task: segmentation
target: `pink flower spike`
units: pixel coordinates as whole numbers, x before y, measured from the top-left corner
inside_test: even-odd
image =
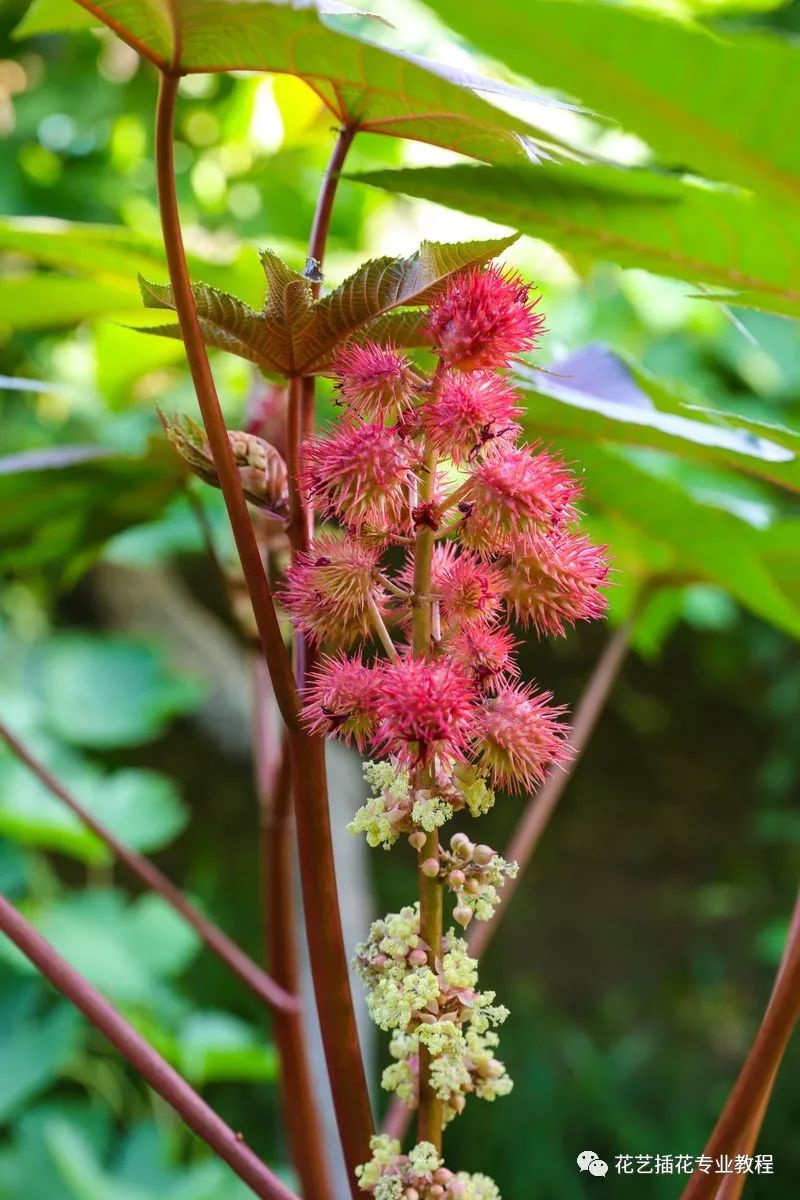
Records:
[[[606,583],[609,570],[605,547],[594,545],[583,535],[567,531],[556,531],[548,535],[534,537],[519,557],[513,557],[504,571],[506,599],[522,626],[533,625],[541,635],[564,636],[567,625],[573,625],[576,621],[596,619],[604,615],[607,605],[607,599],[599,589]]]
[[[534,452],[530,446],[512,447],[496,442],[472,473],[472,485],[469,495],[470,504],[462,534],[463,542],[482,554],[498,554],[514,549],[535,534],[545,532],[574,516],[573,503],[580,491],[579,483],[563,463],[544,451]]]
[[[420,408],[420,419],[431,443],[439,455],[449,456],[456,465],[472,460],[487,443],[495,439],[514,440],[521,431],[517,419],[521,413],[516,392],[503,378],[491,372],[479,371],[463,374],[451,370],[445,373],[440,382],[437,396]]]
[[[476,268],[463,272],[452,279],[441,297],[434,301],[430,308],[428,327],[435,349],[445,363],[461,370],[496,369],[506,366],[513,357],[533,348],[544,327],[544,316],[534,311],[536,302],[529,299],[529,288],[516,273],[490,266],[484,269]]]
[[[327,513],[337,515],[346,525],[357,528],[366,522],[383,530],[398,525],[407,516],[405,490],[411,469],[417,462],[415,447],[381,424],[367,424],[348,419],[328,437],[316,437],[305,443],[303,449],[303,482],[310,495],[324,507]]]
[[[302,713],[303,721],[310,732],[339,738],[349,745],[352,740],[359,750],[363,751],[376,725],[375,704],[381,670],[368,667],[362,663],[360,655],[349,658],[343,653],[335,657],[326,657],[314,671],[305,694],[305,702]]]
[[[531,685],[501,687],[497,694],[485,702],[476,746],[480,766],[490,771],[495,785],[513,790],[529,790],[541,783],[549,766],[567,761],[569,753],[566,741],[570,728],[558,720],[564,709],[551,706],[552,693],[537,693]]]
[[[375,741],[376,749],[395,756],[407,766],[428,765],[436,756],[449,760],[464,761],[470,739],[474,736],[476,726],[475,689],[464,673],[454,664],[445,660],[430,663],[420,659],[407,657],[383,667],[377,710],[380,721]]]
[[[332,369],[337,381],[342,402],[358,415],[368,421],[388,420],[396,417],[410,405],[413,392],[413,379],[409,361],[390,346],[381,346],[373,342],[367,342],[362,345],[348,344],[339,349],[332,363]]]
[[[448,652],[455,663],[459,665],[481,691],[492,692],[519,676],[519,668],[513,656],[517,641],[507,629],[501,626],[495,627],[473,623],[459,631],[448,646]]]
[[[309,551],[299,554],[287,570],[285,579],[278,591],[278,597],[301,630],[317,643],[327,642],[344,645],[369,636],[372,630],[372,619],[368,608],[373,600],[381,611],[387,597],[375,578],[381,552],[379,548],[349,537],[343,539],[329,535],[318,538]]]

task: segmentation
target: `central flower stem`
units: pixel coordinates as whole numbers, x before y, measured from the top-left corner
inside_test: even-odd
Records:
[[[431,571],[434,545],[434,530],[423,526],[417,531],[414,548],[414,587],[412,624],[413,650],[415,657],[428,658],[431,649],[432,629]],[[443,908],[443,889],[436,879],[429,878],[419,869],[426,860],[438,857],[438,834],[435,830],[429,834],[418,856],[418,880],[420,904],[420,936],[428,948],[428,966],[435,971],[441,955]],[[418,1140],[430,1142],[440,1151],[442,1140],[442,1102],[430,1087],[430,1054],[424,1046],[419,1047],[419,1101]],[[420,503],[426,503],[433,498],[436,467],[436,455],[430,451],[425,456],[419,495]],[[433,784],[433,772],[430,766],[419,767],[414,777],[415,789],[427,789]]]

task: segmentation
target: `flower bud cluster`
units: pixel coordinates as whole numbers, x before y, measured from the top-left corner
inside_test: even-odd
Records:
[[[492,807],[495,797],[479,773],[469,767],[461,767],[450,773],[437,772],[426,786],[413,786],[410,771],[393,760],[364,763],[363,773],[372,793],[367,801],[356,813],[348,828],[353,834],[364,833],[370,846],[389,849],[402,834],[407,834],[412,848],[419,850],[426,839],[424,835],[444,825],[454,813],[465,808],[475,817],[482,815]],[[357,740],[359,709],[353,708],[349,717],[343,717],[343,723]]]
[[[500,901],[498,890],[507,878],[515,878],[518,864],[507,862],[489,846],[482,844],[475,845],[465,833],[456,833],[450,840],[449,851],[439,845],[437,854],[422,862],[420,869],[427,877],[439,879],[454,895],[457,902],[452,914],[458,924],[466,928],[474,917],[479,920],[489,920]]]
[[[406,1155],[401,1153],[400,1142],[384,1134],[371,1138],[372,1160],[357,1170],[359,1186],[378,1200],[500,1200],[500,1195],[494,1183],[485,1175],[460,1172],[455,1174],[445,1167],[434,1146],[428,1142],[420,1142]]]
[[[419,935],[419,908],[416,904],[372,923],[369,939],[356,948],[355,967],[365,985],[370,1016],[381,1029],[394,1032],[389,1050],[396,1061],[385,1070],[382,1081],[384,1088],[397,1092],[403,1101],[413,1107],[418,1101],[419,1048],[425,1045],[431,1060],[430,1085],[444,1103],[444,1119],[449,1120],[463,1110],[467,1094],[490,1100],[508,1094],[513,1084],[494,1053],[499,1041],[493,1029],[507,1018],[507,1009],[494,1004],[495,994],[477,989],[477,962],[468,955],[466,943],[451,930],[442,940],[441,957],[430,967],[428,949]],[[489,848],[465,846],[460,834],[453,839],[460,850],[459,862],[466,863],[466,854]]]

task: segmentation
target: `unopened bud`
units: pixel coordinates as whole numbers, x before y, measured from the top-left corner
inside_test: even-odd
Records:
[[[460,833],[453,836],[450,843],[453,854],[457,857],[465,861],[469,861],[472,856],[474,848],[473,844],[466,834]]]
[[[463,886],[465,882],[465,876],[463,871],[457,869],[450,872],[448,876],[448,882],[451,887],[455,888],[459,888]]]
[[[434,1184],[428,1191],[428,1197],[432,1200],[438,1200],[445,1195],[445,1188],[438,1184]]]
[[[412,966],[416,967],[426,965],[427,961],[427,955],[425,951],[420,948],[412,949],[407,956],[407,962]]]
[[[482,885],[478,879],[473,877],[468,880],[466,884],[466,891],[472,895],[476,895],[480,893]]]
[[[420,1200],[420,1195],[416,1188],[412,1187],[407,1187],[403,1193],[403,1200]]]
[[[435,1183],[443,1184],[447,1184],[453,1179],[453,1172],[445,1167],[440,1167],[435,1172],[433,1178]]]
[[[371,965],[377,969],[382,969],[385,965],[387,960],[385,954],[380,953],[373,958]]]
[[[467,1185],[465,1181],[454,1178],[450,1182],[447,1194],[449,1200],[462,1200],[466,1193],[466,1189]],[[459,1097],[462,1101],[461,1107],[458,1111],[460,1112],[463,1107],[463,1097]]]
[[[469,906],[463,905],[458,905],[453,911],[453,917],[456,922],[464,928],[468,926],[472,919],[473,915],[473,911]]]
[[[495,851],[487,845],[480,844],[475,847],[473,854],[474,861],[480,865],[485,866],[489,864],[495,856]]]
[[[408,839],[409,843],[417,852],[421,851],[427,839],[425,833],[421,830],[416,830],[410,834]]]
[[[430,878],[435,878],[439,873],[440,868],[438,859],[434,858],[430,858],[423,861],[420,866],[420,871],[426,876]]]

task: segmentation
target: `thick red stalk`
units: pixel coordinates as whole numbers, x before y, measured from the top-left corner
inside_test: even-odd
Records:
[[[738,1154],[748,1156],[754,1152],[780,1065],[780,1056],[763,1081],[761,1098],[744,1126],[740,1137],[722,1152],[731,1156]],[[770,1007],[775,1003],[778,990],[792,956],[800,945],[800,891],[798,893],[786,941],[770,999]],[[742,1194],[748,1178],[747,1174],[723,1176],[716,1192],[708,1192],[709,1196],[716,1195],[717,1200],[737,1200]],[[732,1094],[728,1104],[734,1099]]]
[[[157,107],[155,141],[157,185],[164,243],[176,312],[199,405],[251,601],[260,639],[281,713],[287,725],[296,725],[299,708],[299,700],[293,678],[290,659],[283,642],[271,592],[231,449],[198,318],[184,250],[174,178],[173,133],[175,106],[179,80],[178,76],[162,72]]]
[[[329,817],[324,740],[289,730],[288,739],[302,889],[310,963],[335,1111],[353,1195],[359,1195],[354,1176],[355,1167],[369,1160],[369,1141],[373,1128],[366,1079],[356,1024],[341,923]]]
[[[215,953],[244,984],[269,1006],[285,1012],[297,1012],[300,1008],[298,998],[270,977],[221,930],[194,907],[177,887],[146,859],[125,847],[103,824],[94,818],[64,786],[1,721],[0,738],[52,794],[60,800],[112,853],[147,888],[161,896],[198,934],[206,946]]]
[[[130,1063],[146,1081],[178,1114],[188,1127],[210,1147],[262,1200],[298,1200],[295,1196],[245,1144],[240,1134],[235,1133],[161,1056],[126,1022],[108,1001],[65,961],[17,911],[0,895],[0,929],[36,967],[45,978],[86,1016]]]
[[[254,743],[261,824],[266,946],[267,962],[276,979],[293,994],[300,994],[300,977],[297,955],[297,934],[294,913],[294,839],[288,757],[282,736],[273,718],[270,681],[262,659],[254,657],[255,710]],[[295,1169],[300,1177],[304,1200],[334,1200],[331,1175],[327,1166],[321,1118],[312,1083],[306,1034],[301,1013],[275,1013],[273,1029],[281,1065],[280,1082],[284,1120]]]
[[[358,130],[358,124],[346,124],[340,128],[330,159],[327,166],[318,198],[309,243],[308,256],[313,262],[309,266],[316,265],[317,273],[321,272],[326,246],[335,195],[341,170],[348,152]],[[319,297],[321,280],[315,279],[312,283],[312,291],[315,297]]]
[[[372,1121],[354,1014],[340,920],[329,821],[323,740],[308,736],[299,725],[299,700],[290,660],[283,643],[262,559],[236,470],[197,315],[184,252],[175,187],[172,138],[178,77],[164,72],[161,77],[156,125],[156,165],[163,232],[174,299],[191,373],[234,536],[278,706],[287,725],[304,902],[313,980],[338,1124],[351,1180],[355,1167],[368,1159]]]
[[[427,658],[430,654],[432,633],[431,574],[434,543],[434,531],[422,524],[415,535],[412,611],[412,642],[415,657]],[[420,937],[428,948],[428,965],[434,971],[440,958],[443,920],[443,888],[437,878],[430,879],[420,868],[427,859],[438,858],[438,830],[429,834],[418,853],[417,872],[420,909]],[[426,1047],[419,1045],[419,1090],[418,1141],[427,1141],[441,1151],[443,1126],[443,1103],[431,1086],[429,1080],[431,1057]],[[424,471],[419,490],[421,503],[429,501],[433,494],[437,459],[432,451],[425,454]],[[416,781],[418,787],[431,786],[428,770],[421,770]]]

